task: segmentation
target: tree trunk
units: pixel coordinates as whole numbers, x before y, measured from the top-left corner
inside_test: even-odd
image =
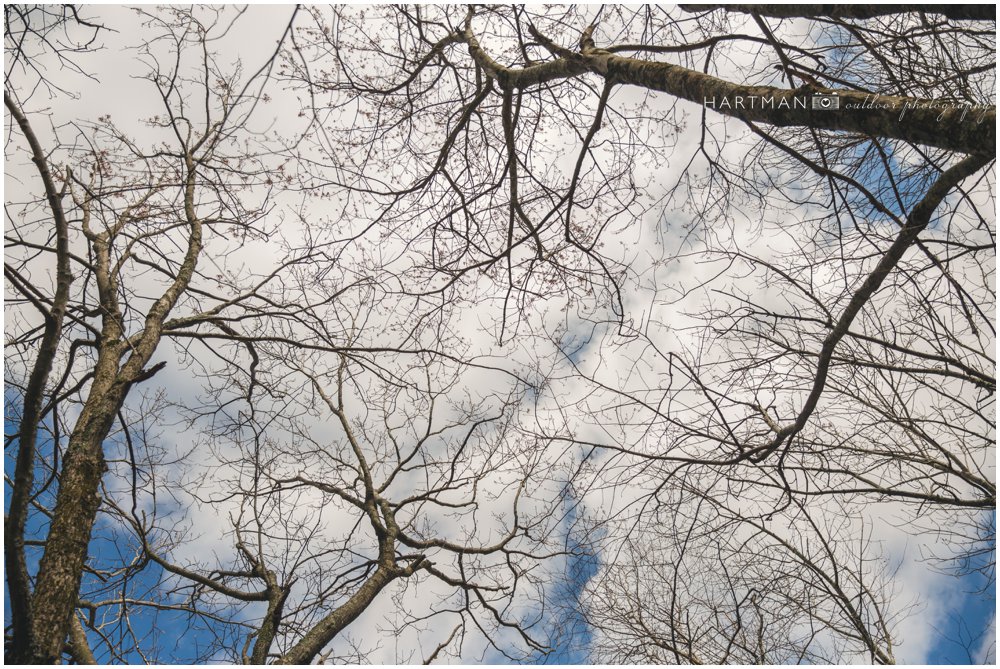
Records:
[[[32,604],[33,647],[28,661],[32,663],[53,664],[59,661],[74,613],[92,529],[100,503],[100,482],[106,468],[103,443],[124,400],[126,386],[115,379],[113,370],[106,367],[116,362],[105,353],[105,370],[99,367],[90,395],[70,438],[64,459],[57,498],[44,554],[41,561]]]

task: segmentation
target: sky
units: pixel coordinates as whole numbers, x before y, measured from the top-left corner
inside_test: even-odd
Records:
[[[645,410],[620,408],[613,397],[574,377],[573,365],[599,380],[646,382],[655,392],[668,373],[668,360],[639,338],[620,338],[617,329],[596,323],[613,315],[610,308],[585,302],[558,312],[558,296],[540,300],[525,312],[536,315],[557,338],[521,338],[516,333],[497,343],[498,313],[508,313],[485,289],[474,286],[464,299],[462,315],[442,336],[490,365],[524,375],[547,372],[552,379],[543,387],[527,387],[516,397],[518,409],[530,410],[538,428],[557,428],[565,418],[557,407],[600,407],[598,414],[625,416],[620,427],[569,421],[581,441],[646,444],[645,424],[626,424]],[[957,578],[935,572],[924,558],[936,537],[911,536],[895,527],[899,510],[885,504],[864,520],[885,544],[894,569],[894,602],[914,603],[901,628],[897,659],[910,663],[951,664],[988,661],[989,640],[995,637],[995,584],[985,585],[977,573]],[[646,185],[644,217],[609,240],[604,252],[630,266],[632,283],[623,300],[638,329],[663,335],[655,341],[685,345],[687,314],[698,303],[669,295],[675,284],[689,286],[714,274],[716,265],[672,253],[678,244],[697,245],[698,239],[683,237],[695,217],[657,189],[685,168],[682,160],[634,165],[635,179]],[[592,487],[565,501],[556,486],[539,484],[525,504],[553,544],[582,549],[573,533],[580,512],[625,516],[634,501],[648,490],[655,473],[635,477],[631,487],[609,502],[601,483],[614,480],[625,460],[590,458],[583,449],[564,460],[557,445],[549,444],[537,459],[527,451],[503,453],[503,420],[474,440],[474,464],[490,471],[482,486],[496,497],[474,516],[429,516],[456,538],[475,529],[486,539],[503,535],[512,472],[530,469],[563,473],[576,466],[592,468]],[[243,510],[223,492],[246,481],[239,459],[247,447],[236,432],[226,434],[229,416],[218,416],[211,448],[166,402],[156,415],[165,417],[154,438],[167,460],[195,446],[206,447],[191,464],[164,466],[161,489],[175,491],[174,500],[143,498],[144,508],[178,519],[188,538],[173,552],[177,561],[225,566],[233,553],[230,517]],[[33,107],[51,112],[53,124],[40,130],[46,140],[64,121],[110,114],[142,137],[143,130],[131,120],[157,114],[155,99],[135,94],[144,60],[132,51],[124,59],[120,45],[140,33],[131,14],[118,6],[93,8],[109,26],[123,26],[103,39],[106,49],[79,56],[83,68],[100,78],[100,85],[81,84],[80,76],[51,67],[82,93],[77,97],[37,93]],[[443,408],[430,419],[420,396],[397,394],[373,372],[375,364],[358,375],[355,395],[349,397],[358,428],[371,430],[371,449],[390,449],[389,440],[376,435],[379,422],[398,431],[401,441],[417,437],[425,424],[468,418],[464,411],[481,411],[509,388],[519,387],[496,370],[467,370],[451,383],[444,365],[439,378]],[[515,616],[537,616],[566,630],[546,664],[584,663],[601,633],[589,627],[575,604],[606,577],[610,553],[586,553],[541,567],[570,578],[551,584],[552,610],[539,613],[529,601],[536,585],[527,586],[524,599],[511,605]],[[348,642],[357,642],[365,659],[388,664],[425,657],[442,631],[433,624],[415,624],[391,644],[378,635],[387,624],[399,625],[398,601],[416,608],[423,602],[452,601],[441,587],[423,582],[388,589],[336,643],[337,652],[354,653]],[[404,315],[413,303],[358,287],[347,290],[351,270],[329,277],[330,288],[344,288],[343,308],[325,312],[332,331],[350,334],[371,345],[397,341],[412,323]],[[292,447],[307,450],[340,438],[336,421],[323,411],[283,422],[281,408],[312,392],[310,384],[288,385],[299,397],[260,399],[254,410],[274,413],[288,446],[263,445],[291,473],[298,472],[286,459]],[[222,54],[244,58],[248,70],[283,29],[289,7],[252,7],[231,32],[214,44]],[[212,376],[226,365],[194,353],[200,366],[183,367],[185,352],[162,354],[171,364],[157,380],[171,401],[194,401],[206,385],[223,395],[234,390]],[[290,244],[307,226],[287,211],[310,214],[330,227],[318,233],[323,241],[344,233],[336,216],[353,205],[361,229],[366,207],[332,197],[326,209],[295,194],[279,202],[282,210],[272,224]],[[165,612],[135,631],[181,637],[171,661],[191,659],[213,638],[210,629],[188,629],[184,615]],[[211,249],[234,260],[227,266],[248,276],[276,263],[275,242],[231,241]],[[751,202],[735,207],[728,238],[734,245],[749,240],[762,221],[777,227],[785,216],[802,220],[815,213],[808,207],[760,214]],[[332,537],[353,537],[350,520],[337,515],[331,498],[312,490],[299,497],[303,509],[318,509],[303,520],[329,530]],[[285,120],[279,131],[291,135],[298,126],[301,91],[271,99],[265,115]],[[729,138],[719,153],[733,165],[741,165],[750,137],[731,122],[723,127]],[[109,525],[99,526],[91,552],[114,552],[129,548]],[[678,157],[695,153],[698,134],[680,132],[664,141]],[[767,239],[769,258],[781,259],[797,250],[792,233]],[[470,640],[462,657],[467,661],[505,659],[479,640]],[[384,238],[364,252],[406,263],[405,250]],[[302,470],[335,478],[318,452],[302,456]],[[325,366],[322,380],[331,384],[336,363],[305,353],[295,363]],[[427,443],[444,454],[461,442],[458,432],[445,432]],[[417,377],[417,363],[393,361],[384,364],[401,378]],[[615,104],[638,107],[646,102],[640,91],[616,92]],[[133,588],[155,587],[162,573],[148,568]],[[7,189],[16,192],[23,167],[7,165]],[[200,496],[188,495],[185,486],[210,472]],[[137,289],[150,292],[158,285],[150,276],[136,277]],[[733,68],[747,65],[753,54],[733,52]],[[698,124],[695,106],[679,105],[689,123]],[[386,400],[385,408],[364,406],[371,392]],[[763,291],[754,297],[778,305],[784,297]],[[567,151],[555,162],[561,170],[572,164],[573,151]],[[661,216],[651,204],[659,200],[677,206]],[[146,405],[129,404],[137,413],[158,405],[151,394]],[[326,279],[303,289],[314,294],[327,289]],[[395,490],[418,484],[401,475]],[[537,141],[559,145],[559,136],[545,135]],[[18,400],[5,391],[7,411]],[[621,518],[609,517],[606,526],[614,530]],[[290,436],[294,429],[303,429],[308,437]],[[308,596],[303,585],[292,598]],[[349,561],[340,561],[335,568],[349,569]],[[120,437],[108,450],[122,447]]]

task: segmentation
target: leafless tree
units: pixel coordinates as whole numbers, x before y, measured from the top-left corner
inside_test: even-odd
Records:
[[[100,486],[110,457],[104,446],[111,432],[125,428],[119,421],[129,392],[162,370],[167,361],[152,364],[165,332],[185,322],[212,321],[228,308],[240,308],[256,293],[205,291],[205,249],[221,240],[267,234],[262,222],[267,210],[269,174],[259,153],[234,134],[247,126],[273,58],[253,74],[237,78],[222,70],[206,51],[199,62],[164,60],[160,51],[172,48],[178,56],[203,43],[213,26],[181,11],[150,17],[148,26],[157,36],[137,52],[150,66],[147,82],[162,111],[146,121],[153,141],[140,143],[116,127],[109,116],[56,128],[47,145],[37,127],[42,118],[26,108],[33,96],[5,87],[5,106],[13,126],[7,154],[26,152],[35,167],[34,190],[24,201],[8,200],[6,275],[9,307],[6,334],[6,383],[18,413],[17,430],[6,442],[16,453],[5,532],[8,538],[5,555],[12,612],[7,657],[13,661],[53,663],[59,659],[70,630],[79,631],[74,612],[88,557],[88,545],[101,503]],[[51,11],[31,8],[7,11],[6,48],[14,50],[13,66],[32,63],[24,45],[37,37],[95,26],[66,9],[50,27]],[[55,56],[68,60],[67,51],[55,46]],[[127,565],[113,577],[128,579]],[[42,549],[40,560],[25,553]]]
[[[53,663],[66,655],[77,663],[221,659],[299,664],[330,657],[329,643],[389,589],[397,599],[416,589],[426,605],[398,615],[398,633],[448,624],[435,644],[406,657],[432,660],[486,645],[511,659],[545,651],[542,562],[567,553],[558,540],[558,491],[546,445],[518,426],[520,400],[531,386],[511,372],[466,358],[446,323],[421,312],[422,300],[400,299],[374,282],[363,262],[339,261],[339,243],[321,230],[290,230],[286,195],[302,188],[286,162],[293,143],[268,128],[266,113],[276,49],[250,72],[213,50],[241,16],[239,11],[170,9],[141,15],[146,39],[134,55],[148,66],[147,89],[162,105],[136,139],[107,117],[55,127],[47,145],[18,90],[5,90],[6,108],[17,129],[7,145],[11,164],[25,151],[37,171],[23,201],[7,199],[7,404],[18,431],[8,435],[7,449],[16,455],[6,521],[8,582],[12,605],[6,655],[10,661]],[[23,20],[21,32],[9,31],[8,47],[29,66],[38,54],[20,55],[29,42],[95,25],[70,10],[11,9]],[[213,560],[186,551],[208,519],[191,516],[200,507],[227,516]],[[154,630],[159,623],[190,631],[196,647],[170,648]],[[175,377],[165,393],[150,382],[163,370]],[[201,381],[200,392],[184,393],[185,375]],[[493,391],[468,385],[473,373]],[[246,250],[256,245],[271,249],[262,257]]]
[[[793,512],[749,519],[744,508],[721,506],[719,494],[706,495],[702,488],[675,487],[670,501],[665,494],[658,495],[657,504],[645,507],[613,560],[588,584],[584,602],[587,618],[599,633],[591,651],[595,659],[611,663],[631,662],[692,664],[893,663],[894,623],[887,604],[890,596],[884,566],[866,557],[868,536],[843,515],[821,520],[803,504]]]
[[[848,516],[877,503],[899,515],[905,532],[944,532],[955,565],[993,576],[994,440],[994,197],[995,31],[990,10],[711,6],[683,8],[394,8],[381,11],[313,10],[314,26],[299,35],[286,75],[302,84],[323,132],[315,136],[327,160],[307,166],[318,182],[353,193],[368,204],[366,234],[404,239],[423,260],[405,290],[452,299],[481,294],[484,276],[496,286],[493,335],[502,344],[560,320],[546,309],[563,311],[563,325],[547,332],[565,354],[566,376],[549,378],[544,405],[566,419],[548,432],[552,439],[615,459],[618,469],[609,480],[607,463],[581,468],[578,483],[586,491],[621,490],[643,472],[651,481],[642,509],[659,510],[659,491],[686,481],[726,481],[711,502],[733,514],[732,525],[759,538],[761,518],[809,518],[805,504],[827,504]],[[790,644],[786,638],[743,659],[864,657],[891,662],[894,640],[887,620],[853,612],[843,624],[821,615],[828,632],[861,646]],[[603,556],[627,544],[636,563],[603,565],[599,612],[611,612],[609,590],[634,585],[651,541],[636,522],[604,525]],[[780,558],[753,542],[741,546],[765,565],[791,559],[793,579],[840,571],[845,555],[832,549],[823,566],[784,543]],[[606,657],[682,661],[727,657],[717,644],[668,657],[622,649]],[[700,556],[726,551],[721,528],[697,533]],[[730,497],[732,489],[757,490],[770,506],[750,512]],[[824,611],[854,596],[828,592]],[[662,540],[670,551],[689,544],[672,534]],[[813,541],[832,541],[828,529],[815,525]],[[700,500],[707,489],[688,483],[680,487]],[[886,602],[880,589],[871,601],[877,612]],[[878,542],[864,548],[862,563],[877,552]],[[868,572],[856,567],[852,576],[864,584]],[[816,592],[794,591],[812,603]]]
[[[106,116],[65,120],[48,106],[71,95],[73,76],[100,77],[84,63],[116,25],[72,8],[5,7],[7,143],[5,366],[8,458],[5,560],[10,603],[5,656],[11,662],[227,661],[258,664],[364,660],[388,639],[400,639],[397,662],[461,658],[535,660],[567,640],[559,609],[572,606],[589,626],[589,658],[614,662],[894,662],[901,603],[873,515],[891,509],[900,533],[941,532],[945,567],[993,576],[995,484],[994,263],[995,25],[980,9],[734,5],[673,8],[380,7],[286,8],[276,43],[238,59],[227,49],[255,10],[166,8],[140,13],[145,92],[158,107],[136,128]],[[181,648],[155,633],[160,622],[180,630]],[[351,627],[385,632],[363,640]]]

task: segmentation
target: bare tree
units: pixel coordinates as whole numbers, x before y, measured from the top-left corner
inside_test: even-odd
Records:
[[[786,664],[852,662],[883,664],[894,662],[895,617],[890,613],[888,575],[876,559],[866,557],[871,537],[861,528],[851,526],[850,516],[812,511],[801,503],[791,512],[748,517],[746,500],[725,508],[720,494],[707,495],[704,486],[676,485],[634,519],[614,560],[589,583],[583,605],[588,619],[599,634],[591,651],[594,659],[611,663],[632,662],[691,664]]]
[[[166,362],[151,364],[166,330],[176,326],[176,319],[210,320],[228,307],[243,305],[247,295],[203,292],[199,262],[214,236],[264,234],[261,222],[267,210],[267,188],[250,191],[270,178],[260,156],[233,141],[259,102],[259,89],[273,59],[242,80],[223,72],[208,53],[191,70],[189,62],[168,62],[157,53],[166,39],[179,55],[204,42],[213,27],[182,11],[150,18],[150,28],[161,35],[138,52],[152,66],[147,81],[163,108],[147,122],[156,139],[146,148],[118,129],[108,117],[56,129],[51,145],[45,146],[17,91],[5,90],[5,106],[34,165],[40,198],[8,202],[6,279],[14,310],[6,335],[8,388],[17,389],[20,412],[17,433],[7,439],[17,453],[5,530],[9,541],[5,556],[13,611],[7,658],[16,662],[54,663],[59,659],[72,624],[92,530],[101,504],[100,484],[108,463],[104,443],[118,421],[130,391],[162,370]],[[66,12],[53,28],[38,27],[40,9],[21,10],[22,31],[12,35],[8,11],[7,47],[23,53],[23,40],[65,28]],[[26,547],[30,544],[43,546],[37,573],[29,574]],[[53,290],[46,284],[45,271],[52,261],[57,266]],[[43,527],[29,518],[40,511],[47,517]],[[32,535],[44,530],[43,538],[28,541],[29,524]]]
[[[135,129],[110,117],[62,119],[45,98],[67,100],[70,75],[101,76],[85,64],[113,25],[72,8],[5,7],[7,141],[5,402],[9,419],[5,563],[11,604],[4,655],[12,662],[360,662],[394,638],[396,662],[465,658],[531,661],[576,640],[559,610],[570,607],[586,621],[590,659],[618,662],[895,662],[908,601],[899,600],[875,515],[891,510],[904,537],[932,529],[945,538],[942,567],[994,575],[994,263],[995,27],[979,9],[735,5],[680,8],[395,7],[286,9],[273,44],[239,60],[233,43],[256,10],[170,8],[140,13],[145,89],[157,108]],[[177,629],[181,647],[155,633],[160,623]]]
[[[141,540],[145,554],[175,577],[169,580],[192,609],[220,619],[214,626],[240,626],[226,614],[241,602],[261,602],[266,608],[249,617],[249,629],[218,635],[235,642],[215,649],[227,660],[248,663],[306,664],[330,656],[329,643],[389,591],[396,600],[417,588],[425,602],[417,609],[400,609],[397,634],[405,635],[408,627],[435,629],[438,647],[403,651],[408,661],[453,655],[484,633],[501,654],[518,660],[545,648],[547,641],[532,615],[514,616],[508,610],[521,598],[543,598],[544,585],[534,573],[542,561],[563,553],[552,508],[559,491],[545,481],[546,448],[516,426],[518,391],[477,396],[455,376],[443,386],[449,366],[418,356],[402,366],[354,353],[326,371],[316,359],[306,368],[298,360],[285,388],[263,381],[274,402],[259,398],[231,423],[215,420],[218,435],[212,439],[221,466],[231,464],[232,479],[216,480],[211,488],[188,481],[184,487],[206,504],[230,508],[231,557],[180,563],[170,554],[184,543],[174,518],[145,515],[119,508]],[[288,424],[288,443],[267,436],[280,424]],[[282,364],[272,357],[268,377]]]
[[[328,645],[389,589],[398,597],[415,588],[435,604],[402,612],[399,631],[450,626],[420,660],[461,653],[472,637],[511,658],[527,657],[547,648],[540,605],[546,589],[537,565],[565,553],[558,542],[558,486],[550,482],[546,445],[517,426],[518,405],[530,386],[509,371],[465,360],[446,323],[422,313],[420,300],[401,301],[372,281],[363,263],[338,262],[341,245],[317,228],[300,237],[273,215],[299,185],[281,154],[287,144],[258,117],[268,98],[276,49],[250,72],[213,51],[241,14],[222,10],[169,10],[142,15],[147,38],[135,55],[150,68],[145,82],[162,107],[136,140],[108,117],[56,127],[47,149],[14,90],[4,100],[21,136],[7,151],[28,151],[41,187],[23,201],[8,200],[7,264],[10,316],[6,339],[8,403],[19,428],[6,443],[17,454],[6,528],[11,614],[6,657],[16,662],[55,663],[65,654],[78,663],[219,659],[300,664],[329,656]],[[185,558],[191,515],[176,513],[173,504],[228,510],[227,553],[211,560]],[[163,646],[149,625],[181,618],[202,645],[180,651]],[[16,51],[76,18],[66,10],[42,31],[36,9],[25,9]],[[202,397],[177,395],[184,373],[202,379]],[[180,374],[169,396],[149,383],[162,370]],[[478,390],[460,382],[465,370],[483,374],[495,391]],[[248,251],[255,244],[283,250],[283,257],[255,259]],[[186,450],[164,434],[167,424],[194,438]],[[392,308],[398,317],[386,320],[377,311]],[[55,261],[54,286],[44,279]]]
[[[607,512],[605,492],[634,485],[640,471],[650,480],[641,508],[662,514],[659,492],[682,481],[717,482],[681,487],[733,514],[732,526],[759,537],[761,518],[808,518],[804,504],[827,504],[847,517],[879,503],[899,516],[907,533],[943,532],[958,567],[993,575],[994,440],[993,211],[995,32],[991,14],[929,6],[913,12],[895,9],[728,7],[661,9],[394,8],[383,11],[314,10],[314,27],[298,35],[289,77],[302,83],[323,132],[315,137],[327,160],[309,167],[316,178],[370,201],[367,233],[404,239],[423,259],[404,290],[454,299],[482,293],[483,275],[497,287],[493,335],[502,344],[558,323],[545,309],[558,304],[565,316],[548,334],[565,355],[566,371],[548,380],[543,406],[563,418],[547,435],[619,463],[610,479],[606,462],[581,468],[575,484],[599,498],[595,519]],[[744,660],[862,657],[882,663],[893,659],[892,617],[841,609],[855,594],[795,590],[794,600],[814,612],[840,610],[846,619],[817,614],[808,624],[861,645],[820,645],[778,630]],[[613,590],[626,601],[654,541],[636,523],[603,521],[597,554],[616,556],[600,569],[600,615],[612,611]],[[822,566],[787,542],[776,553],[752,541],[732,564],[755,555],[760,570],[792,560],[791,578],[817,583],[851,561],[832,549]],[[722,657],[718,625],[711,642],[667,656],[621,648],[605,657],[689,661]],[[699,556],[724,552],[720,529],[694,515]],[[757,490],[770,506],[749,512],[733,490]],[[688,623],[670,614],[660,621],[674,636]],[[642,547],[628,552],[635,563],[616,564],[621,544]],[[660,539],[669,550],[690,545],[674,534]],[[828,528],[813,526],[813,541],[831,541]],[[876,543],[864,545],[860,565],[878,554]],[[852,567],[851,575],[864,591],[866,569]],[[870,603],[879,612],[888,604],[879,589]],[[677,597],[707,598],[691,588]],[[640,615],[656,597],[635,603]]]
[[[633,165],[662,166],[683,137],[681,99],[701,105],[704,111],[774,128],[795,127],[836,147],[838,137],[869,137],[980,155],[988,162],[995,131],[995,108],[983,104],[992,67],[988,50],[990,32],[974,28],[930,29],[895,47],[920,53],[902,74],[886,55],[887,43],[866,39],[866,26],[833,24],[838,31],[854,28],[860,38],[831,36],[830,47],[778,42],[759,15],[761,35],[727,34],[729,22],[701,16],[610,8],[588,17],[575,10],[533,13],[529,10],[469,9],[461,15],[431,8],[383,12],[314,11],[315,27],[300,37],[290,76],[304,80],[323,132],[316,135],[329,160],[315,167],[316,181],[363,194],[381,206],[369,220],[388,234],[399,234],[403,224],[432,241],[427,270],[454,282],[472,270],[498,276],[507,284],[510,310],[547,283],[572,292],[578,284],[606,289],[620,303],[620,263],[599,251],[613,233],[650,210],[644,191],[655,190],[649,174]],[[777,63],[777,70],[755,63],[738,75],[761,84],[732,83],[710,73],[726,63],[725,44],[734,54],[747,47]],[[706,166],[713,179],[737,180],[710,153],[720,148],[707,117],[687,179]],[[849,67],[885,67],[884,79],[906,81],[888,96],[860,83]],[[974,51],[964,69],[942,71],[939,59],[925,64],[926,40],[937,57],[947,48]],[[811,106],[815,95],[836,95],[842,109],[826,114]],[[354,109],[372,124],[343,123],[343,109]],[[924,98],[943,89],[950,106],[934,107]],[[908,14],[887,18],[889,29],[904,30]],[[763,84],[789,81],[792,89]],[[609,43],[595,45],[603,30]],[[952,95],[961,81],[965,95]],[[829,170],[822,159],[811,164]]]

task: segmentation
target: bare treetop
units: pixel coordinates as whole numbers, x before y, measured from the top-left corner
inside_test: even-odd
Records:
[[[920,644],[942,638],[944,575],[969,592],[967,611],[995,588],[995,9],[985,6],[776,5],[622,6],[53,7],[5,5],[5,234],[6,660],[15,663],[567,662],[760,664],[921,662],[937,657]],[[991,657],[986,621],[966,619],[968,658]]]

